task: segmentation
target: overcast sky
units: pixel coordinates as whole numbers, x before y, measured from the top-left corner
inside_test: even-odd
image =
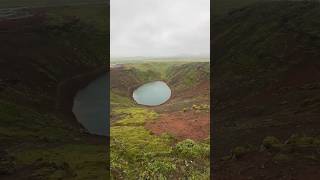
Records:
[[[188,55],[192,56],[205,55],[209,55],[210,35],[210,0],[111,0],[111,46],[111,57],[120,57],[151,56],[155,57],[164,56],[184,56]]]

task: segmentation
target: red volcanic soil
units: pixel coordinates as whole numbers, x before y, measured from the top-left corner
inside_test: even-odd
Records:
[[[209,113],[204,113],[198,112],[198,113],[190,110],[189,112],[176,112],[168,114],[161,114],[160,118],[157,121],[148,123],[144,126],[148,129],[155,134],[159,135],[166,132],[174,136],[178,139],[186,139],[201,140],[209,137],[210,123],[210,118]]]
[[[193,87],[179,91],[174,91],[172,98],[169,102],[163,105],[158,107],[152,108],[161,115],[156,121],[150,122],[145,125],[145,128],[149,130],[156,135],[160,135],[164,133],[168,133],[172,135],[179,140],[190,139],[197,141],[207,139],[210,135],[210,113],[204,110],[197,112],[190,107],[194,104],[198,105],[201,104],[210,104],[209,96],[210,90],[210,86],[209,81],[205,80],[204,81]],[[183,109],[187,109],[187,111],[183,113]]]

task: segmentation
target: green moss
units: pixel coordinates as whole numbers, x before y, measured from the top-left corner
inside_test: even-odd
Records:
[[[209,143],[209,139],[204,142],[197,142],[190,140],[186,140],[176,143],[177,139],[172,135],[165,133],[161,135],[154,135],[143,126],[147,121],[156,121],[159,115],[148,108],[143,108],[134,104],[129,98],[117,96],[117,89],[112,89],[111,102],[113,108],[111,110],[112,118],[111,133],[111,169],[112,179],[133,179],[132,177],[139,179],[174,179],[177,177],[187,177],[193,179],[209,179],[209,170],[208,172],[210,150]],[[171,68],[174,63],[164,63],[147,63],[125,64],[126,72],[130,72],[130,77],[132,74],[137,82],[144,82],[154,80],[164,79],[174,77],[178,78],[181,74],[171,76],[169,73],[174,71]],[[209,106],[200,104],[199,109],[208,109]],[[178,67],[186,63],[178,63],[174,65]],[[182,110],[187,112],[187,109]]]
[[[142,127],[118,126],[120,127],[111,127],[110,136],[115,140],[111,143],[120,143],[124,145],[129,154],[133,156],[140,154],[144,152],[155,152],[153,153],[162,152],[167,152],[171,150],[170,145],[169,147],[170,140],[158,137],[150,134],[149,130],[148,132],[144,127]]]
[[[280,149],[282,146],[281,142],[275,137],[271,136],[269,136],[264,139],[262,144],[264,145],[262,146],[269,150],[280,150]]]
[[[188,63],[180,65],[171,66],[167,71],[167,79],[169,80],[169,84],[172,84],[175,89],[179,91],[188,88],[192,87],[196,85],[202,81],[209,79],[210,73],[210,64],[207,62],[198,62],[196,63]]]
[[[202,164],[205,160],[209,161],[208,157],[210,152],[208,144],[197,143],[191,140],[186,140],[179,143],[172,149],[171,144],[176,140],[169,135],[155,136],[141,126],[134,127],[126,126],[117,126],[115,127],[111,127],[111,169],[113,176],[126,178],[135,177],[139,177],[142,179],[172,179],[175,175],[191,177],[189,173],[193,173],[195,177],[199,177],[201,173],[196,171],[208,166],[208,164]],[[193,163],[186,165],[185,163],[181,164],[181,163],[191,159],[189,158],[196,159]],[[201,175],[208,177],[210,173]],[[185,170],[186,167],[191,168],[190,170]]]
[[[208,112],[210,111],[210,106],[206,104],[202,104],[198,105],[194,104],[192,105],[192,109],[199,112],[203,111]]]
[[[40,163],[40,167],[34,171],[33,175],[36,176],[48,177],[48,179],[53,179],[57,176],[76,176],[72,179],[77,179],[81,180],[88,179],[103,179],[107,178],[106,160],[107,160],[106,146],[99,145],[79,144],[68,144],[70,145],[59,146],[59,147],[47,149],[43,148],[35,148],[25,149],[22,151],[14,153],[17,161],[20,165],[25,165],[30,166],[35,163]]]
[[[112,91],[110,93],[110,103],[112,107],[113,108],[121,106],[122,107],[129,107],[133,106],[133,101],[129,99],[129,98],[118,94]]]
[[[40,113],[29,108],[28,108],[3,101],[0,101],[0,122],[1,126],[0,131],[0,138],[2,142],[10,142],[10,144],[18,143],[22,145],[18,147],[20,148],[14,147],[15,151],[11,154],[15,159],[15,163],[20,167],[36,167],[27,176],[32,179],[40,178],[45,179],[54,179],[75,177],[72,179],[96,179],[101,177],[105,177],[108,171],[105,167],[106,163],[103,159],[107,159],[106,147],[101,145],[93,145],[85,143],[77,129],[69,126],[63,121],[51,114]],[[75,142],[74,138],[78,138],[77,143],[79,144],[71,144]],[[7,165],[0,164],[0,169]],[[73,177],[75,173],[77,176]],[[22,144],[21,141],[25,142]]]
[[[207,144],[197,143],[192,140],[188,139],[185,140],[180,142],[176,144],[176,145],[174,148],[174,152],[175,152],[177,156],[179,156],[187,158],[202,158],[209,157],[210,151],[209,145]]]
[[[150,121],[153,120],[158,117],[158,114],[153,111],[148,110],[141,108],[123,108],[121,109],[117,109],[112,111],[112,114],[116,116],[120,116],[120,120],[119,120],[111,125],[116,126],[124,126],[133,125],[137,126],[140,125],[144,125],[146,121]]]
[[[147,164],[151,162],[148,157],[153,157],[161,155],[170,153],[171,151],[170,142],[171,144],[171,138],[162,137],[158,137],[153,135],[143,127],[117,126],[115,127],[111,127],[110,137],[111,135],[111,170],[115,176],[116,173],[118,177],[130,177],[130,175],[135,174],[135,177],[140,176],[145,176],[146,174],[150,175],[151,171],[153,173],[157,172],[166,167],[166,165],[161,165],[154,162],[156,164]],[[162,167],[157,170],[153,169],[157,165]]]
[[[140,71],[148,73],[152,72],[156,72],[154,73],[150,73],[153,74],[160,79],[165,80],[169,79],[168,78],[167,76],[169,68],[175,65],[178,65],[185,64],[185,62],[156,62],[148,63],[150,62],[145,62],[145,63],[127,64],[126,65],[127,68],[135,68]],[[150,75],[151,74],[147,75],[150,76]]]
[[[311,137],[303,135],[301,136],[297,135],[293,135],[287,140],[287,144],[290,145],[301,147],[315,146],[319,146],[320,144],[320,139],[316,137]]]

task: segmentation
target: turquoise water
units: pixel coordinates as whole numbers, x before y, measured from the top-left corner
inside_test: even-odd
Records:
[[[164,103],[171,98],[171,90],[167,84],[165,82],[161,81],[155,81],[153,82],[147,83],[143,85],[136,89],[133,93],[133,98],[138,104],[150,106],[156,106]]]
[[[73,112],[78,120],[90,133],[100,135],[105,135],[109,134],[107,110],[108,110],[108,103],[106,100],[107,98],[108,86],[106,74],[93,81],[88,86],[81,90],[77,93],[74,99]]]

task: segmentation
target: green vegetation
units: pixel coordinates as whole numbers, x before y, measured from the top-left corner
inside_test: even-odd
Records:
[[[133,106],[134,103],[128,98],[117,94],[112,91],[110,93],[110,99],[111,109],[115,108],[116,107],[129,107]]]
[[[112,115],[119,116],[120,120],[119,120],[112,125],[119,126],[133,126],[144,125],[146,121],[150,121],[156,118],[157,116],[157,114],[155,112],[146,110],[146,109],[141,108],[137,108],[131,107],[133,108],[126,108],[120,109],[120,108],[113,111],[112,110]]]
[[[0,179],[76,179],[80,180],[89,179],[107,179],[109,170],[107,166],[108,156],[106,150],[105,139],[87,134],[73,118],[56,109],[57,97],[56,89],[62,81],[80,74],[95,70],[99,67],[105,66],[106,46],[105,38],[107,34],[105,23],[108,18],[104,13],[107,7],[99,5],[47,7],[40,10],[45,13],[34,17],[28,17],[10,22],[13,28],[8,28],[5,23],[1,24],[1,28],[8,29],[10,36],[0,36],[1,41],[13,45],[1,48],[1,53],[7,57],[1,62],[6,66],[0,66],[1,72],[0,81],[8,79],[17,81],[17,83],[7,83],[1,84],[0,95]],[[7,1],[1,2],[2,7],[7,6],[24,5],[33,6],[39,4],[33,4],[36,0],[32,1]],[[19,55],[15,52],[19,48]],[[41,1],[45,3],[50,1]]]
[[[210,149],[209,144],[199,143],[194,142],[193,140],[187,139],[185,140],[180,142],[176,144],[176,145],[174,148],[174,152],[179,156],[184,157],[189,159],[198,158],[204,158],[208,157],[210,153]]]
[[[174,87],[177,91],[193,87],[202,81],[210,78],[210,66],[208,62],[196,62],[198,63],[192,62],[194,63],[186,63],[186,64],[170,66],[167,71],[167,75],[168,83]]]
[[[200,179],[209,179],[210,166],[209,157],[210,151],[209,140],[201,142],[196,142],[189,139],[179,141],[170,134],[164,133],[158,136],[153,134],[144,127],[145,124],[156,120],[160,115],[151,108],[146,108],[135,104],[128,93],[126,96],[121,95],[129,87],[128,76],[133,79],[138,79],[139,84],[152,80],[165,79],[170,68],[174,66],[179,67],[178,63],[157,63],[125,64],[125,72],[134,72],[121,77],[127,81],[122,84],[112,84],[114,87],[111,92],[111,123],[112,121],[110,134],[111,138],[111,171],[112,179],[170,179],[185,178],[197,180]],[[204,109],[208,109],[207,105],[202,104],[198,106]],[[117,83],[122,80],[118,75]],[[123,87],[122,91],[119,87]]]
[[[199,105],[193,104],[192,107],[192,109],[199,112],[203,111],[208,112],[210,111],[210,105],[205,104],[201,104]]]
[[[155,178],[170,179],[176,176],[181,177],[185,176],[190,177],[187,173],[200,174],[208,178],[209,174],[207,167],[209,166],[209,145],[207,144],[196,143],[192,141],[187,140],[180,142],[174,147],[170,145],[175,142],[173,138],[165,135],[159,136],[152,135],[143,126],[113,126],[111,129],[111,171],[114,179],[130,179],[133,177],[139,177],[139,179],[153,179]],[[186,168],[189,168],[193,170],[189,172]]]
[[[214,60],[212,68],[215,88],[214,92],[215,104],[214,112],[217,122],[215,128],[215,158],[219,159],[226,155],[226,149],[234,149],[234,154],[240,154],[240,158],[230,158],[231,154],[223,160],[230,160],[230,163],[216,161],[221,170],[214,178],[235,179],[238,172],[242,172],[241,178],[261,179],[263,175],[271,179],[276,178],[267,175],[281,174],[282,177],[290,177],[299,175],[303,178],[309,167],[319,163],[318,143],[319,128],[317,123],[319,114],[317,97],[319,93],[314,74],[319,70],[314,67],[318,64],[316,60],[319,55],[320,40],[319,21],[320,15],[319,2],[313,1],[279,1],[251,3],[255,0],[239,1],[228,0],[214,2],[216,8],[225,12],[213,17],[213,44],[215,51],[212,55]],[[294,132],[306,133],[306,136],[294,136],[285,141],[284,138]],[[247,143],[251,144],[255,150],[248,153],[243,145]],[[263,141],[263,137],[268,136],[271,132],[280,137],[266,137]],[[251,170],[245,168],[252,165]],[[318,178],[318,174],[311,178]],[[227,8],[226,12],[222,7]]]
[[[32,148],[26,149],[20,152],[15,152],[16,162],[19,164],[27,166],[31,166],[36,163],[36,165],[40,166],[39,169],[31,174],[31,178],[42,178],[53,179],[66,178],[77,179],[81,180],[90,179],[104,179],[108,178],[105,167],[107,158],[106,157],[106,145],[75,144],[70,143],[66,145],[48,149],[36,148]]]
[[[46,15],[49,19],[48,23],[53,24],[59,24],[63,23],[64,19],[65,18],[69,18],[76,17],[82,21],[82,22],[95,27],[98,31],[103,32],[105,32],[109,30],[107,28],[109,19],[106,16],[107,4],[102,3],[104,4],[93,4],[74,6],[65,6],[48,8],[46,12]]]
[[[250,157],[253,152],[257,153],[257,152],[261,153],[266,152],[271,155],[273,163],[285,163],[291,161],[291,160],[304,159],[315,161],[320,161],[320,156],[317,152],[320,147],[320,137],[316,136],[312,136],[300,135],[295,134],[286,140],[286,141],[282,142],[274,136],[269,136],[265,137],[263,141],[261,147],[263,148],[256,147],[252,145],[244,146],[238,146],[231,150],[231,154],[222,158],[222,160],[228,160],[239,159],[246,155]]]
[[[264,139],[262,144],[264,148],[265,147],[267,150],[274,151],[279,151],[282,147],[282,145],[278,139],[274,137],[270,136],[269,136]]]
[[[9,145],[6,150],[11,158],[7,159],[2,157],[3,155],[1,152],[0,170],[7,174],[15,173],[20,168],[25,167],[33,169],[27,176],[31,178],[54,179],[64,178],[83,179],[102,179],[106,178],[105,160],[107,159],[107,155],[105,151],[106,146],[90,144],[83,139],[83,135],[75,128],[51,114],[40,113],[32,109],[0,100],[0,135],[1,145],[5,144]]]
[[[317,27],[319,22],[311,19],[319,19],[319,4],[315,2],[307,2],[279,1],[265,2],[253,3],[244,9],[236,11],[230,15],[226,15],[220,18],[214,18],[213,22],[214,30],[214,36],[216,47],[219,47],[213,58],[218,60],[215,63],[213,71],[218,75],[217,79],[223,80],[225,84],[224,87],[231,87],[237,92],[242,89],[241,93],[251,94],[250,93],[261,89],[280,79],[283,73],[295,65],[311,59],[309,58],[289,58],[290,49],[295,49],[303,56],[307,49],[314,50],[318,48],[320,44],[319,37],[320,32]],[[295,34],[300,34],[303,41],[298,40]],[[245,90],[250,87],[250,92]],[[263,21],[264,25],[258,25]],[[244,82],[242,83],[234,83],[236,82]]]
[[[170,62],[146,62],[142,63],[126,64],[125,66],[129,68],[135,68],[140,71],[148,73],[152,72],[151,74],[155,73],[158,74],[158,78],[163,80],[167,80],[167,72],[170,67],[176,65],[181,65],[187,63],[185,62],[172,62],[168,61]],[[149,74],[148,76],[150,76]]]

